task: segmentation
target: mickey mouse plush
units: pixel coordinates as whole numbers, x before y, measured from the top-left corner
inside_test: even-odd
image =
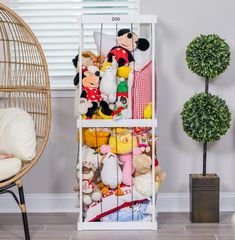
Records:
[[[138,38],[138,37],[135,33],[130,31],[130,29],[122,29],[118,31],[118,36],[117,40],[118,46],[113,47],[110,51],[107,56],[107,62],[111,63],[113,60],[113,55],[118,63],[118,66],[121,67],[125,65],[134,61],[136,61],[135,60],[132,54],[133,51],[138,48],[142,51],[146,51],[149,47],[150,45],[148,40],[143,38]]]

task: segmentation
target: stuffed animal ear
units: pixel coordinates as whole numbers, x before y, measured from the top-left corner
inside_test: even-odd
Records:
[[[125,34],[130,32],[130,29],[122,29],[118,31],[118,37],[119,37]]]
[[[74,78],[74,84],[76,87],[79,83],[79,71]]]
[[[137,42],[137,48],[141,50],[141,51],[145,51],[149,48],[150,44],[148,40],[144,38],[139,38]]]
[[[72,61],[75,68],[77,68],[78,58],[78,54]]]

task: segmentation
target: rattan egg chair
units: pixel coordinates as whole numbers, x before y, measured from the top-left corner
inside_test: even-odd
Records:
[[[23,189],[22,178],[36,163],[39,159],[47,143],[51,124],[51,106],[50,87],[47,64],[41,47],[38,41],[32,31],[22,19],[6,6],[0,3],[0,108],[7,108],[18,107],[28,112],[32,117],[35,123],[37,142],[36,156],[33,160],[24,163],[20,172],[10,179],[0,182],[0,193],[11,193],[21,209],[24,224],[25,238],[30,239]],[[10,190],[14,186],[18,187],[19,195],[19,199],[14,192]]]

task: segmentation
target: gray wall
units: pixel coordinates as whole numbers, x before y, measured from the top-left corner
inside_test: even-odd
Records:
[[[187,192],[188,174],[194,172],[201,172],[202,166],[202,152],[201,145],[187,137],[182,130],[179,114],[185,101],[196,92],[203,91],[203,80],[189,71],[185,63],[185,49],[188,43],[196,36],[200,34],[216,33],[225,38],[234,53],[235,41],[235,29],[233,25],[235,18],[234,12],[235,6],[235,0],[216,1],[212,0],[199,0],[195,1],[189,0],[141,0],[141,14],[157,14],[159,18],[159,23],[157,27],[157,52],[159,87],[158,92],[158,110],[159,128],[158,132],[160,136],[159,157],[162,167],[167,171],[167,179],[162,185],[161,192],[176,193]],[[73,116],[73,98],[53,98],[53,124],[49,144],[39,163],[25,179],[27,193],[71,193],[74,182],[74,169],[76,160],[75,123]],[[234,173],[235,167],[235,125],[233,120],[231,131],[218,142],[209,146],[208,163],[208,172],[217,172],[221,178],[221,186],[223,191],[230,192],[235,192],[235,177]],[[235,118],[235,78],[234,74],[235,70],[234,59],[232,58],[231,67],[220,77],[211,83],[210,91],[217,94],[226,100]]]
[[[52,98],[52,126],[49,141],[45,150],[41,158],[37,164],[29,173],[24,179],[25,188],[27,193],[71,193],[73,192],[72,188],[75,183],[75,177],[76,155],[77,148],[76,137],[76,122],[73,115],[73,98]]]
[[[141,14],[154,14],[158,15],[159,21],[157,28],[157,53],[159,85],[158,92],[158,113],[160,142],[159,151],[159,156],[162,166],[167,172],[167,178],[162,187],[161,192],[186,192],[188,188],[188,173],[202,172],[202,152],[201,145],[187,137],[182,130],[181,121],[179,114],[181,112],[183,103],[191,96],[197,92],[203,91],[203,80],[188,70],[185,61],[185,49],[188,43],[196,36],[202,34],[216,33],[226,40],[231,47],[232,53],[234,55],[235,41],[235,29],[232,24],[235,20],[234,10],[235,8],[235,0],[229,0],[220,1],[210,0],[178,0],[174,1],[170,0],[141,0]],[[233,120],[232,126],[227,135],[221,138],[221,141],[209,146],[208,163],[208,172],[216,172],[221,178],[221,183],[222,191],[235,191],[235,177],[234,173],[235,167],[235,124]],[[235,75],[235,61],[232,54],[231,65],[227,71],[217,79],[210,84],[210,91],[215,94],[218,94],[226,100],[235,118]]]

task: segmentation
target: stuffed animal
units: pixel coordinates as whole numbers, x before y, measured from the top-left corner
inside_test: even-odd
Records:
[[[112,66],[106,66],[100,83],[100,88],[101,94],[103,98],[106,102],[113,103],[116,101],[117,79],[116,75],[117,71],[117,63],[115,59],[112,63]]]
[[[127,185],[132,185],[133,183],[132,175],[134,170],[132,163],[132,160],[133,154],[138,154],[140,153],[136,147],[137,147],[137,137],[132,135],[130,130],[125,128],[119,129],[114,129],[109,140],[109,146],[110,146],[113,153],[118,154],[119,160],[121,161],[119,162],[123,164],[123,183]]]
[[[122,154],[118,155],[120,162],[123,166],[123,170],[122,168],[123,174],[123,178],[122,180],[123,184],[130,186],[132,186],[134,184],[134,180],[132,176],[135,171],[135,167],[134,167],[132,159],[136,156],[140,154],[141,154],[141,150],[138,148],[134,148],[132,152],[126,154]]]
[[[145,133],[141,133],[137,135],[138,145],[138,147],[140,147],[142,152],[145,153],[147,153],[151,155],[150,141],[151,141],[153,140],[149,138],[151,137],[147,134],[149,133],[143,132]]]
[[[95,73],[86,71],[86,75],[84,72],[82,75],[83,79],[82,80],[82,92],[80,98],[80,108],[82,108],[82,104],[81,99],[83,102],[90,101],[92,105],[92,107],[88,108],[87,111],[86,116],[87,118],[91,118],[98,109],[100,106],[100,111],[101,111],[103,115],[112,117],[112,111],[109,107],[108,102],[104,101],[101,95],[101,93],[99,89],[99,84],[100,80],[99,75],[99,71],[95,71]],[[93,70],[97,70],[96,67],[93,67]]]
[[[100,190],[94,182],[93,177],[94,179],[94,173],[91,168],[83,167],[82,172],[82,187],[83,199],[83,203],[88,206],[92,204],[94,202],[98,202],[102,197],[101,191]]]
[[[95,201],[98,201],[102,198],[101,193],[99,189],[96,184],[97,182],[98,184],[99,177],[99,173],[97,170],[99,169],[101,162],[101,155],[93,149],[87,146],[87,145],[83,145],[85,146],[82,146],[82,182],[83,200],[84,204],[88,206],[89,205]],[[78,183],[74,188],[75,191],[79,191],[80,173],[79,167],[79,163],[78,162],[77,169],[77,181]]]
[[[153,181],[152,174],[151,165],[149,166],[149,170],[147,171],[148,166],[146,164],[146,168],[145,169],[140,166],[144,164],[141,164],[141,161],[136,161],[135,164],[136,169],[140,169],[144,170],[145,173],[141,174],[141,172],[137,172],[140,173],[135,177],[134,186],[135,190],[141,194],[147,197],[151,197],[152,195],[152,179]],[[162,172],[159,165],[157,159],[155,162],[155,192],[157,192],[158,191],[162,181],[165,179],[166,175],[166,174],[163,170]]]
[[[158,191],[161,185],[161,182],[165,180],[166,176],[166,172],[160,169],[162,168],[158,165],[158,161],[157,164],[155,167],[156,183],[157,181],[156,187],[156,191]]]
[[[127,84],[125,80],[122,80],[119,84],[117,88],[117,98],[114,109],[113,110],[112,115],[115,120],[121,118],[130,118],[131,111],[128,111],[128,88]]]
[[[99,168],[101,161],[101,156],[97,151],[86,145],[82,146],[82,166],[88,168],[93,169],[91,170],[95,171]]]
[[[132,135],[130,130],[126,128],[124,128],[120,130],[122,131],[115,129],[113,130],[109,139],[109,144],[113,153],[118,154],[127,154],[132,152],[138,144],[137,143],[137,137]]]
[[[136,177],[140,175],[142,175],[150,171],[152,163],[152,158],[145,154],[140,153],[142,154],[134,155],[133,158],[133,166],[135,170],[135,172],[134,176]]]
[[[135,61],[133,56],[132,53],[137,48],[143,51],[146,51],[149,47],[149,41],[143,38],[138,38],[138,37],[135,33],[130,31],[130,29],[120,29],[118,33],[117,40],[118,46],[113,47],[108,54],[107,58],[107,62],[109,63],[113,61],[113,55],[118,63],[118,67],[121,67]]]
[[[109,191],[109,189],[116,189],[116,190],[115,194],[118,196],[123,194],[120,185],[122,182],[122,171],[118,163],[119,162],[118,158],[116,154],[112,153],[111,149],[109,145],[104,145],[102,146],[101,147],[101,152],[104,156],[102,160],[102,164],[103,164],[101,172],[101,180],[102,182],[105,186],[101,191],[104,196],[108,195]]]
[[[148,133],[148,129],[142,128],[138,130],[135,129],[134,133],[137,137],[138,145],[139,148],[140,146],[142,153],[144,153],[152,157],[152,135],[149,131]],[[155,138],[155,154],[156,156],[157,149],[157,145],[159,137],[157,135]]]
[[[93,52],[89,51],[83,51],[82,56],[82,68],[83,70],[90,66],[94,66],[100,69],[103,64],[105,60],[105,57],[101,55],[100,56],[96,56]],[[77,73],[74,79],[74,85],[77,86],[79,82],[79,57],[77,54],[72,61],[74,66],[76,69]]]
[[[150,102],[145,106],[144,111],[144,118],[147,119],[151,119],[152,117],[152,102]]]
[[[112,118],[112,111],[109,107],[108,103],[104,101],[101,95],[99,88],[100,78],[101,80],[99,68],[95,66],[91,65],[95,56],[94,57],[90,51],[89,53],[89,57],[87,57],[87,52],[83,58],[82,67],[82,91],[79,97],[79,90],[78,86],[79,82],[79,78],[80,76],[78,67],[79,65],[78,60],[78,56],[73,59],[73,63],[77,70],[77,73],[74,79],[74,85],[77,86],[75,96],[75,115],[78,117],[79,114],[85,115],[87,119],[91,119],[98,109],[101,114],[103,118]],[[88,62],[87,58],[90,59]]]
[[[111,134],[109,129],[107,128],[84,128],[83,131],[83,143],[90,147],[90,148],[94,148],[99,152],[100,147],[105,144],[108,144],[110,135]],[[78,135],[78,141],[79,139],[79,133]]]

